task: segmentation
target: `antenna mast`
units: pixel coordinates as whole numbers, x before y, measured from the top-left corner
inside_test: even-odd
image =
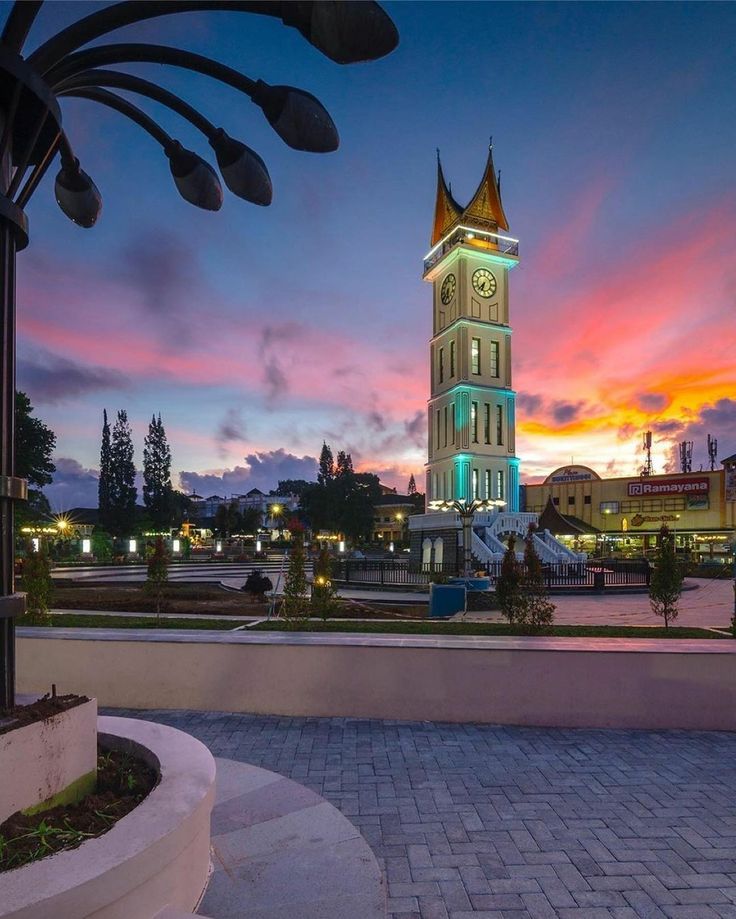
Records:
[[[684,441],[679,444],[680,461],[681,473],[690,473],[692,470],[692,456],[693,442]]]
[[[708,434],[707,437],[707,446],[710,465],[710,471],[715,471],[715,468],[717,460],[717,439]]]
[[[641,476],[651,476],[653,471],[651,454],[652,438],[651,430],[643,433],[643,447],[646,456],[645,463],[641,470]]]

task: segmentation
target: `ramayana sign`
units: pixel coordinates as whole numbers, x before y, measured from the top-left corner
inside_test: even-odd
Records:
[[[709,492],[710,481],[708,477],[692,477],[685,479],[655,480],[641,479],[628,483],[628,496],[679,495],[703,495]]]

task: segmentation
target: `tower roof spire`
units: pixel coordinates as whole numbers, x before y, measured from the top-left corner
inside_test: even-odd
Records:
[[[441,239],[447,231],[462,215],[462,208],[454,199],[444,177],[440,157],[440,152],[438,147],[437,152],[437,187],[435,211],[431,242],[432,246]]]
[[[477,221],[493,223],[500,229],[508,231],[509,227],[500,197],[500,188],[493,161],[493,145],[491,136],[489,146],[488,157],[483,177],[472,199],[463,212],[463,219],[469,221]]]
[[[464,223],[476,227],[493,231],[500,229],[508,231],[509,225],[502,204],[500,190],[500,172],[497,178],[493,160],[493,138],[490,136],[487,162],[482,179],[469,204],[464,208],[456,202],[452,195],[451,187],[446,183],[441,165],[439,149],[437,151],[437,189],[434,220],[431,243],[433,247],[456,224]]]

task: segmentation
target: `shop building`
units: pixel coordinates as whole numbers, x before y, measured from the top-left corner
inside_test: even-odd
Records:
[[[646,554],[655,548],[657,534],[664,523],[674,533],[678,551],[699,560],[729,561],[736,541],[736,455],[723,461],[723,469],[673,474],[604,478],[591,468],[578,465],[559,468],[550,474],[543,483],[522,485],[521,502],[524,510],[542,515],[551,526],[553,534],[572,547],[589,553],[628,556]]]

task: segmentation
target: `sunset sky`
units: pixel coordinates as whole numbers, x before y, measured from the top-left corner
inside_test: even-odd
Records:
[[[153,141],[121,116],[82,100],[63,100],[65,127],[82,165],[103,192],[104,211],[94,230],[71,225],[53,202],[53,167],[28,208],[32,245],[18,257],[19,383],[58,438],[56,482],[46,491],[57,510],[94,502],[102,411],[126,408],[133,423],[139,464],[149,416],[160,411],[172,446],[175,476],[186,491],[225,494],[275,486],[279,478],[312,478],[322,441],[351,452],[356,465],[403,489],[411,472],[424,481],[431,291],[420,279],[434,208],[436,146],[456,198],[465,204],[481,177],[491,133],[511,235],[520,238],[521,263],[510,278],[521,481],[533,481],[573,459],[604,474],[636,472],[641,464],[641,431],[653,430],[655,472],[674,467],[672,448],[681,439],[694,440],[694,470],[705,461],[706,433],[718,437],[720,457],[736,452],[736,44],[736,4],[392,3],[385,3],[402,36],[399,50],[379,62],[349,67],[335,65],[274,19],[223,12],[166,17],[120,31],[110,41],[142,40],[187,47],[268,81],[299,86],[320,97],[342,135],[339,152],[318,156],[288,149],[248,99],[203,77],[148,65],[127,68],[176,91],[264,157],[274,183],[274,203],[263,210],[227,194],[220,213],[201,212],[182,201],[173,187],[166,159]],[[31,34],[28,49],[102,3],[45,4]],[[170,133],[212,160],[206,141],[173,114],[144,102]]]

